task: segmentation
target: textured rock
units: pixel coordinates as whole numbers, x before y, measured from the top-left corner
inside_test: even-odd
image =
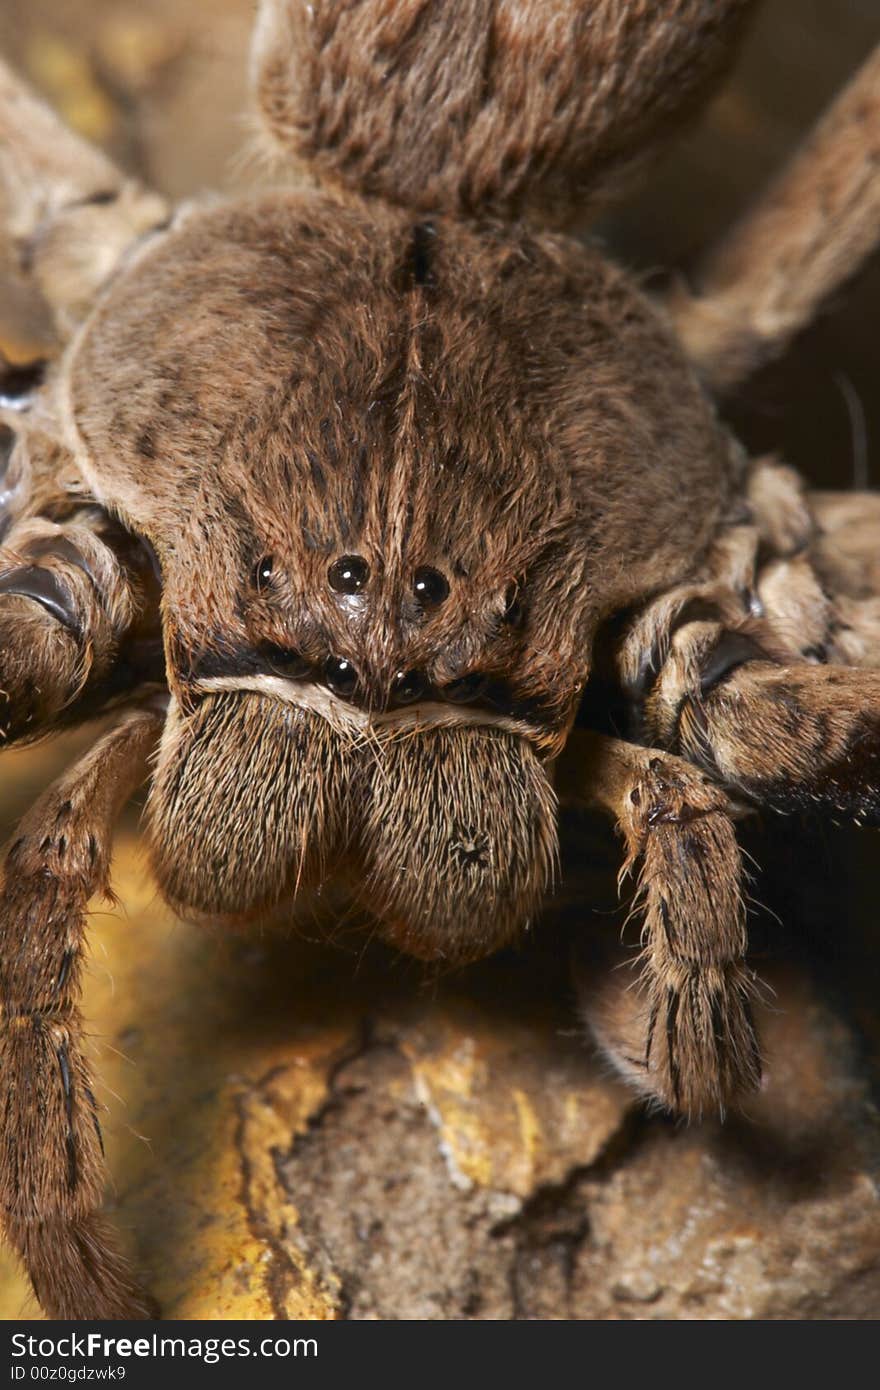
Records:
[[[157,903],[136,839],[129,830],[119,840],[116,881],[126,909],[94,908],[86,1005],[104,1104],[113,1218],[170,1317],[321,1318],[873,1318],[880,1315],[880,1134],[855,1031],[825,1001],[802,969],[768,970],[776,995],[760,1021],[770,1064],[766,1084],[745,1115],[692,1130],[640,1114],[624,1091],[602,1074],[572,1025],[561,935],[549,927],[547,943],[422,988],[418,971],[374,947],[361,956],[304,942],[229,940],[174,922]],[[26,1303],[25,1285],[7,1263],[2,1266],[0,1314],[14,1318]]]
[[[571,1281],[571,1302],[581,1316],[681,1318],[876,1318],[880,1312],[880,1203],[876,1180],[880,1133],[866,1083],[859,1081],[853,1035],[816,997],[801,976],[777,977],[776,1014],[763,1013],[762,1032],[770,1060],[768,1082],[745,1116],[732,1119],[724,1126],[682,1131],[663,1125],[646,1125],[623,1161],[599,1179],[586,1174],[577,1194],[589,1213],[590,1237],[579,1250]]]

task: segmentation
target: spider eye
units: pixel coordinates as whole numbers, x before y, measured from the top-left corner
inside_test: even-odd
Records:
[[[262,655],[271,669],[277,674],[287,679],[299,679],[308,674],[310,669],[309,663],[295,649],[283,647],[275,644],[265,643],[260,649]]]
[[[393,701],[397,704],[411,704],[423,697],[427,689],[427,682],[424,676],[418,671],[401,671],[396,674],[392,683],[391,692]]]
[[[445,699],[455,704],[465,704],[474,701],[484,694],[489,684],[488,677],[479,672],[473,672],[446,685],[441,692]]]
[[[358,679],[357,672],[350,662],[342,658],[330,657],[324,665],[324,678],[329,689],[334,693],[344,698],[351,696],[356,688]]]
[[[370,575],[369,565],[363,557],[358,555],[344,555],[332,563],[328,571],[328,582],[334,591],[347,595],[357,594],[365,587]]]
[[[263,556],[254,569],[252,579],[253,585],[258,593],[264,592],[267,588],[270,582],[273,571],[273,556]]]
[[[449,593],[449,584],[444,575],[432,567],[422,567],[416,570],[414,577],[413,590],[420,603],[425,607],[435,607],[442,603],[447,597]]]

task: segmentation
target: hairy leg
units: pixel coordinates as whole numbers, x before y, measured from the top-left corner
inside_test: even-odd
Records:
[[[748,469],[739,507],[719,533],[711,551],[692,580],[648,602],[615,637],[613,667],[627,701],[626,735],[645,744],[694,757],[700,731],[694,726],[689,744],[680,743],[681,712],[704,701],[739,668],[757,660],[805,673],[816,667],[880,668],[880,572],[876,560],[880,538],[880,511],[872,494],[808,494],[798,474],[772,459],[758,459]]]
[[[817,491],[809,493],[808,500],[818,528],[815,550],[817,563],[835,593],[842,593],[855,598],[880,597],[880,493],[852,490],[847,492]]]
[[[765,463],[756,468],[749,488],[749,523],[722,531],[709,567],[739,553],[732,540],[738,533],[750,540],[737,574],[719,568],[717,588],[703,579],[645,607],[621,637],[617,663],[624,689],[630,695],[639,737],[647,745],[664,748],[708,770],[717,783],[757,804],[786,812],[818,808],[871,825],[880,818],[880,606],[871,588],[870,541],[850,509],[828,508],[825,516],[836,514],[836,526],[828,528],[805,503],[800,485],[790,470]],[[849,593],[829,592],[833,564],[842,569],[851,560]]]
[[[593,802],[614,815],[626,849],[622,877],[638,867],[637,905],[643,913],[642,954],[637,968],[621,971],[612,1009],[609,994],[584,997],[594,1032],[616,1066],[642,1091],[676,1112],[695,1117],[723,1108],[759,1084],[760,1060],[749,1005],[754,980],[743,960],[747,945],[741,859],[732,819],[734,809],[725,794],[697,769],[675,757],[593,734],[574,732],[559,766],[556,787],[562,799]]]
[[[694,693],[685,699],[679,717],[679,742],[682,753],[712,770],[727,786],[738,789],[759,804],[785,813],[820,809],[861,824],[880,826],[880,671],[828,665],[779,665],[757,660],[741,665],[704,695]]]
[[[0,61],[0,233],[14,245],[22,271],[39,287],[53,311],[62,338],[66,337],[88,309],[95,293],[136,238],[166,221],[168,211],[164,201],[121,173],[104,155],[70,131],[15,73]]]
[[[834,103],[791,164],[753,209],[708,258],[699,277],[699,293],[693,296],[679,290],[668,306],[690,357],[711,387],[722,392],[732,389],[766,359],[779,353],[798,330],[806,326],[834,290],[855,273],[880,240],[880,51],[878,47]]]
[[[6,856],[0,915],[0,978],[2,982],[2,1019],[0,1023],[0,1195],[7,1238],[23,1259],[43,1309],[53,1318],[120,1318],[149,1316],[149,1308],[99,1216],[105,1170],[96,1104],[82,1047],[79,1000],[86,904],[94,892],[107,891],[111,828],[122,803],[145,776],[146,762],[162,727],[162,715],[146,709],[132,712],[41,797],[21,823]]]
[[[65,723],[89,717],[117,695],[125,695],[154,677],[162,679],[159,661],[157,586],[146,551],[130,540],[100,509],[84,507],[60,524],[43,517],[28,517],[13,526],[0,553],[0,738],[4,743],[37,737]]]

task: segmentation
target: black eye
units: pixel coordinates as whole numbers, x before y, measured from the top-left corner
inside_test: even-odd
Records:
[[[269,585],[273,571],[273,558],[270,556],[264,556],[258,563],[253,571],[252,580],[254,588],[260,593],[264,592]]]
[[[346,659],[331,657],[326,662],[324,668],[324,677],[327,685],[332,692],[344,698],[349,697],[354,691],[357,685],[358,678],[356,670]]]
[[[370,575],[369,566],[365,559],[358,555],[344,555],[336,560],[328,569],[328,579],[330,586],[337,592],[347,595],[357,594],[365,587]]]
[[[443,574],[430,567],[422,567],[415,571],[413,588],[416,596],[422,605],[426,607],[433,607],[442,603],[449,594],[449,584]]]
[[[481,697],[487,689],[489,684],[488,677],[478,672],[474,672],[450,683],[442,689],[441,693],[445,699],[453,703],[462,704],[473,702]]]
[[[261,654],[272,670],[278,675],[288,679],[300,679],[309,673],[310,669],[309,663],[295,649],[283,647],[275,644],[266,643],[260,648]]]
[[[391,692],[393,701],[397,704],[410,704],[422,698],[427,689],[427,680],[419,671],[408,671],[406,672],[398,672],[392,683]]]

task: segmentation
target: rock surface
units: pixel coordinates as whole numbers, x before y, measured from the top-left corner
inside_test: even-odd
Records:
[[[86,1001],[113,1188],[108,1204],[115,1223],[169,1318],[664,1318],[874,1318],[880,1315],[880,1131],[861,1037],[805,966],[762,967],[774,993],[760,1020],[769,1067],[764,1087],[742,1116],[690,1129],[644,1114],[596,1062],[573,1023],[563,927],[548,925],[546,940],[448,979],[425,981],[420,969],[351,935],[331,948],[302,939],[228,939],[176,922],[157,901],[134,828],[122,829],[114,878],[124,908],[94,904]],[[8,754],[2,770],[15,802],[24,799],[24,783],[45,780],[47,753]],[[0,1265],[0,1317],[34,1312],[24,1282],[5,1254]],[[607,930],[596,917],[584,929]]]

